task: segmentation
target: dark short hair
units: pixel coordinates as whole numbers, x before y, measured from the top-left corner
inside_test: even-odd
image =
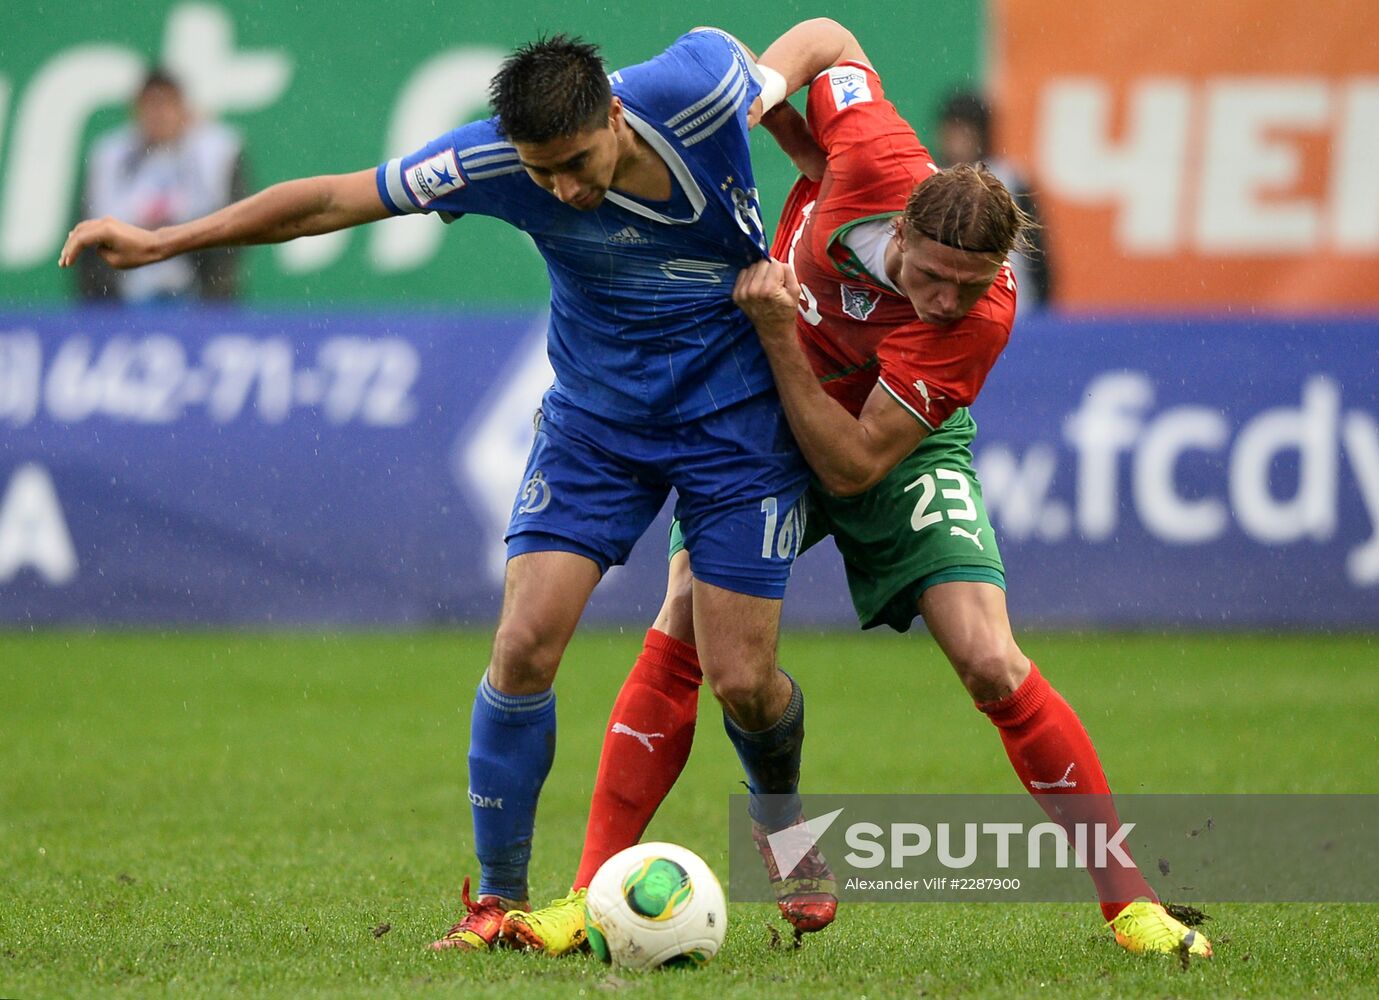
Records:
[[[942,170],[918,184],[909,197],[904,215],[905,224],[909,230],[952,248],[1003,258],[1014,249],[1024,251],[1028,246],[1028,234],[1034,225],[1032,218],[1018,206],[1008,189],[983,163],[958,165]]]
[[[147,73],[137,93],[137,97],[142,97],[151,90],[160,88],[172,90],[180,94],[184,91],[179,81],[163,67],[153,67]]]
[[[990,123],[990,108],[981,96],[971,91],[955,91],[946,99],[941,107],[940,116],[941,120],[954,120],[973,125],[984,131]]]
[[[969,91],[954,91],[940,106],[939,122],[953,122],[969,126],[977,133],[981,154],[986,156],[990,145],[991,119],[991,108],[979,94]]]
[[[503,63],[490,84],[490,100],[503,134],[512,141],[539,143],[576,134],[602,125],[611,103],[611,88],[597,47],[577,37],[558,34],[519,47]]]

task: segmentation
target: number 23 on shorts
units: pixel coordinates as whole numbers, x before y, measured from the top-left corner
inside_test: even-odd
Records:
[[[912,529],[917,532],[942,521],[945,515],[945,509],[929,510],[936,497],[956,502],[946,513],[948,519],[958,521],[977,521],[977,513],[971,494],[970,482],[964,474],[955,470],[939,468],[932,473],[926,472],[904,488],[906,493],[918,489],[919,495],[910,520]]]

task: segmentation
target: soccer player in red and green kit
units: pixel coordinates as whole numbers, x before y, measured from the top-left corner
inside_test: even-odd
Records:
[[[902,632],[920,615],[978,707],[994,725],[1021,783],[1057,821],[1061,795],[1086,795],[1082,817],[1118,826],[1104,773],[1090,738],[1075,713],[1017,645],[1007,617],[1003,566],[972,463],[973,420],[967,411],[1012,332],[1017,288],[1006,257],[1027,223],[1000,182],[981,166],[939,170],[913,131],[885,98],[881,80],[852,35],[833,21],[798,24],[768,48],[759,61],[783,74],[791,91],[808,84],[807,123],[786,108],[763,121],[806,173],[787,201],[770,259],[748,267],[739,277],[734,298],[752,319],[765,348],[792,430],[814,473],[805,545],[831,534],[844,558],[851,595],[863,628],[886,624]],[[571,895],[535,913],[508,913],[503,934],[520,943],[558,954],[582,940],[582,890],[605,859],[636,841],[683,767],[692,741],[700,679],[689,607],[692,554],[673,538],[670,583],[665,604],[612,711],[596,783],[583,856]],[[1211,955],[1208,939],[1169,915],[1137,869],[1092,869],[1103,917],[1127,950]],[[832,875],[816,850],[783,877],[764,850],[782,913],[798,931],[817,931],[832,921],[837,906]]]

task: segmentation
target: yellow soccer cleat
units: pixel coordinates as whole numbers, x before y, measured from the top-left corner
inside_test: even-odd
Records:
[[[1157,953],[1182,955],[1208,958],[1212,957],[1212,948],[1208,939],[1198,931],[1189,927],[1169,914],[1162,905],[1146,900],[1136,900],[1125,907],[1118,916],[1109,923],[1118,944],[1133,953]]]
[[[586,942],[585,906],[587,888],[571,889],[567,896],[553,901],[545,907],[529,912],[515,910],[505,914],[501,932],[504,939],[510,945],[533,951],[541,951],[555,958],[578,950]]]

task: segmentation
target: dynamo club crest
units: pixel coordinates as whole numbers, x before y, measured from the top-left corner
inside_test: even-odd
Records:
[[[523,483],[518,499],[517,514],[537,513],[545,509],[551,501],[552,496],[550,487],[541,470],[537,470]]]

